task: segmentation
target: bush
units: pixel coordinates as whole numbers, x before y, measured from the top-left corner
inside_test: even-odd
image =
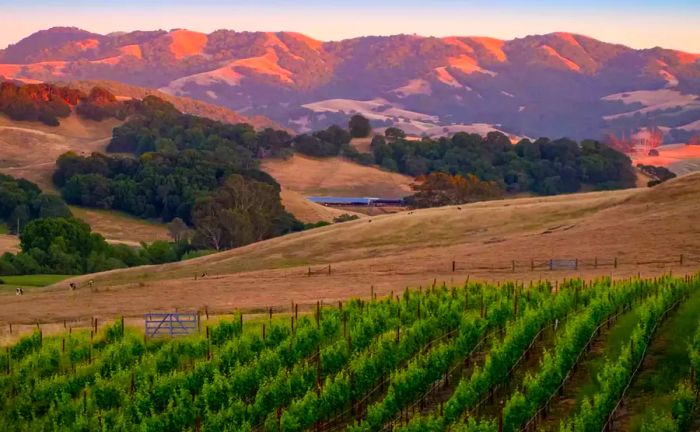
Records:
[[[359,219],[359,216],[355,215],[347,214],[343,214],[334,218],[333,221],[335,223],[340,223]]]

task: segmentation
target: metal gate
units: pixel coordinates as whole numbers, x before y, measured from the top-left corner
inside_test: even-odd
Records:
[[[145,336],[150,337],[169,336],[169,337],[189,335],[198,332],[200,327],[200,319],[198,314],[193,312],[189,313],[176,312],[174,313],[149,313],[144,315],[145,323]]]

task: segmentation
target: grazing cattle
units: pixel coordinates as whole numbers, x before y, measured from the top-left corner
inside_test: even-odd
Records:
[[[76,284],[71,282],[69,285],[71,291],[73,291],[77,288]]]
[[[203,273],[202,273],[200,277],[203,278],[207,276],[207,273],[205,272]]]
[[[94,285],[94,280],[89,280],[88,283],[89,287],[91,287],[91,289]]]
[[[20,296],[23,295],[23,289],[18,287],[17,289],[16,287],[16,295]]]
[[[461,210],[461,207],[457,207],[457,210]]]

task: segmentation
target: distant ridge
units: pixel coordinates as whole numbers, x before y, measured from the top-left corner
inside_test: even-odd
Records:
[[[498,129],[517,136],[568,136],[574,138],[600,138],[610,134],[631,136],[647,126],[661,129],[666,142],[685,142],[700,133],[700,54],[657,48],[638,50],[572,33],[560,32],[508,40],[480,37],[369,36],[326,43],[294,32],[242,32],[220,30],[207,34],[181,29],[168,31],[141,31],[101,35],[75,28],[63,27],[40,31],[0,51],[0,76],[28,81],[110,80],[190,97],[230,108],[246,116],[263,115],[286,127],[302,131],[346,121],[353,109],[371,118],[377,127],[396,125],[415,135],[434,135],[479,129]]]

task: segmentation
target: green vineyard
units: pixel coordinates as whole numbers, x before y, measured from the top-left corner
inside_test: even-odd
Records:
[[[547,282],[525,285],[514,283],[495,285],[472,282],[459,287],[435,286],[369,301],[353,300],[333,306],[317,306],[312,312],[269,315],[251,322],[236,316],[209,325],[196,335],[173,338],[146,339],[142,331],[124,326],[121,320],[94,332],[76,331],[44,338],[39,331],[6,348],[0,358],[0,431],[337,431],[587,431],[620,430],[665,431],[692,431],[699,422],[696,406],[700,360],[700,275],[677,278],[581,281],[570,280],[554,285]],[[668,388],[649,391],[644,385],[662,380]]]

